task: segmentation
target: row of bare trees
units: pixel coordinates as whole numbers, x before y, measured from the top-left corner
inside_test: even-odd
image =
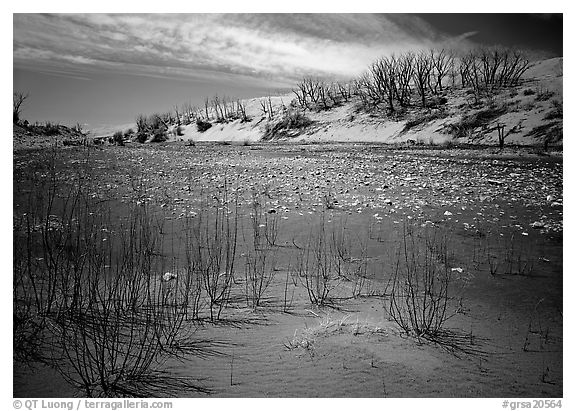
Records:
[[[415,94],[421,106],[426,108],[429,95],[439,95],[443,90],[445,81],[449,72],[454,66],[455,57],[445,50],[431,50],[417,53],[410,52],[395,56],[381,58],[372,64],[367,72],[357,80],[357,88],[358,94],[364,106],[372,108],[384,106],[390,111],[395,111],[398,106],[403,108],[412,105]]]
[[[244,122],[251,121],[246,112],[246,103],[241,100],[215,94],[213,97],[205,97],[203,106],[196,106],[189,103],[185,103],[179,107],[175,105],[174,110],[177,125],[189,125],[199,120],[208,121],[212,120],[218,122],[225,122],[240,119]]]
[[[293,91],[296,96],[298,105],[303,109],[328,109],[332,107],[340,105],[344,102],[348,102],[354,93],[353,90],[354,84],[350,83],[346,84],[337,82],[328,83],[322,80],[310,77],[302,80]]]
[[[393,113],[397,108],[414,105],[414,97],[420,106],[427,107],[432,103],[431,97],[441,94],[446,87],[472,88],[476,96],[491,93],[500,88],[518,85],[521,77],[530,66],[529,60],[520,52],[509,49],[493,48],[478,48],[461,55],[443,49],[405,53],[395,56],[381,58],[372,64],[367,72],[357,80],[357,92],[364,106],[370,108],[384,107]]]
[[[217,95],[211,98],[205,98],[204,103],[204,108],[205,120],[209,121],[211,117],[217,122],[225,122],[240,119],[244,122],[250,121],[246,113],[246,104],[238,99],[232,99],[225,96],[221,97]]]
[[[223,96],[214,95],[212,98],[205,98],[204,103],[202,107],[192,105],[191,103],[185,103],[180,106],[175,105],[172,111],[168,111],[164,113],[157,113],[147,116],[140,113],[136,118],[136,124],[138,141],[143,142],[147,140],[150,136],[153,136],[153,141],[163,141],[168,131],[171,127],[176,126],[176,131],[181,126],[200,122],[204,123],[212,121],[217,122],[226,122],[239,119],[243,122],[248,122],[250,119],[246,111],[246,103],[238,99],[234,99]]]
[[[460,58],[459,70],[462,87],[472,87],[477,94],[488,92],[501,88],[518,85],[523,74],[527,71],[530,66],[530,62],[521,52],[508,49],[501,49],[497,48],[489,49],[484,48],[475,50],[469,52]]]
[[[293,91],[296,96],[296,101],[302,110],[327,109],[347,101],[354,96],[358,96],[363,107],[369,109],[383,108],[390,112],[410,106],[417,105],[428,107],[439,103],[435,97],[441,95],[447,87],[455,88],[459,87],[472,89],[477,97],[492,93],[498,89],[518,85],[522,76],[530,66],[529,59],[522,53],[511,49],[495,48],[478,48],[462,54],[446,49],[404,53],[381,58],[371,64],[366,73],[350,83],[327,83],[320,79],[304,78]]]

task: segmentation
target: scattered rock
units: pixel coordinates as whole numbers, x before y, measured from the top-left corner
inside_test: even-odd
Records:
[[[503,181],[492,179],[487,179],[487,182],[494,185],[503,185],[504,183]]]
[[[173,280],[177,279],[177,274],[169,272],[166,272],[162,277],[162,281],[167,282],[169,282]]]

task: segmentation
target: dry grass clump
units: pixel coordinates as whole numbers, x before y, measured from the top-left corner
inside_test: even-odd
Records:
[[[539,89],[537,93],[536,94],[535,100],[538,101],[546,101],[553,97],[555,93],[554,92],[549,90]]]
[[[549,143],[555,143],[561,141],[563,137],[563,129],[562,125],[555,122],[550,122],[535,127],[529,132],[525,135],[528,137],[532,136],[543,139]]]
[[[300,331],[295,329],[293,337],[283,344],[288,350],[303,349],[307,351],[312,355],[317,338],[328,337],[332,335],[344,334],[357,336],[360,335],[385,334],[386,330],[382,327],[366,319],[362,320],[357,316],[354,319],[352,315],[346,315],[339,318],[335,318],[328,314],[318,319],[318,324],[313,327],[307,327]]]
[[[313,121],[300,111],[296,110],[288,110],[284,116],[276,123],[268,123],[266,126],[265,133],[262,139],[265,140],[270,140],[274,138],[297,134],[307,127],[313,124]]]
[[[506,113],[508,108],[504,103],[500,105],[492,105],[486,108],[464,116],[456,123],[449,125],[450,133],[456,138],[465,137],[469,136],[472,131],[477,128],[487,126],[490,122]]]
[[[435,112],[427,113],[422,115],[418,115],[406,121],[406,123],[401,133],[404,133],[422,124],[425,124],[437,119],[440,119],[446,117],[446,113],[441,111],[433,111]]]
[[[562,120],[563,118],[563,105],[560,101],[556,100],[553,100],[552,103],[553,108],[545,115],[544,120]]]
[[[354,319],[352,315],[347,315],[340,318],[332,318],[329,314],[319,321],[318,326],[313,330],[315,335],[321,335],[323,336],[342,333],[355,335],[368,334],[385,333],[385,329],[372,322],[367,319],[361,321],[358,316]]]

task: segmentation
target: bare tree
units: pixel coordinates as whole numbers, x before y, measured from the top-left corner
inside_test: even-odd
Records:
[[[417,90],[421,100],[422,107],[426,107],[426,95],[428,90],[431,72],[433,67],[431,60],[427,54],[423,52],[421,52],[416,56],[415,61],[413,79]]]
[[[414,53],[410,52],[400,56],[397,60],[398,67],[397,74],[397,80],[398,84],[397,93],[397,98],[400,105],[404,107],[410,104],[410,98],[412,91],[411,84],[414,71],[414,63],[415,57]]]
[[[332,83],[326,87],[326,95],[332,102],[332,106],[336,106],[340,104],[340,102],[338,92],[338,86],[334,83]]]
[[[436,93],[443,90],[442,82],[444,77],[448,74],[450,68],[453,60],[453,56],[448,52],[443,49],[439,51],[430,50],[430,59],[434,69],[435,79],[434,92]]]
[[[326,110],[329,108],[329,107],[327,99],[327,93],[328,95],[327,87],[323,81],[318,80],[317,83],[316,91],[318,96],[318,101],[322,104],[322,108]]]
[[[239,100],[238,99],[236,105],[237,109],[237,113],[239,117],[240,117],[242,122],[247,122],[249,119],[246,113],[246,105]]]
[[[181,119],[182,113],[184,110],[183,108],[181,112],[179,108],[176,104],[174,107],[175,117],[177,127],[181,125]]]
[[[273,119],[274,117],[274,111],[273,109],[270,95],[269,94],[267,98],[268,104],[268,114],[270,119]]]
[[[222,119],[226,121],[229,116],[228,109],[227,105],[228,105],[227,101],[228,101],[226,96],[223,96],[222,99],[222,104],[221,109],[222,115]],[[215,101],[217,101],[216,99]]]
[[[381,98],[379,93],[374,84],[369,73],[366,73],[355,81],[356,85],[357,94],[361,101],[363,107],[369,109],[373,109],[377,107],[381,102]]]
[[[269,117],[268,112],[267,103],[266,105],[266,100],[259,100],[259,101],[261,108],[260,108],[262,112],[265,117]]]
[[[224,119],[224,112],[222,106],[222,102],[218,95],[215,95],[212,100],[212,104],[214,108],[216,115],[216,121],[220,121]]]
[[[293,89],[292,91],[296,96],[298,103],[298,105],[303,109],[307,109],[308,107],[309,109],[305,90],[302,86],[303,83],[299,83],[298,88],[299,89]],[[265,106],[266,105],[263,106],[265,112],[266,114]]]
[[[310,98],[311,102],[315,104],[318,102],[319,98],[319,92],[320,84],[319,80],[314,79],[310,78],[305,78],[303,81],[304,88],[306,92],[306,95]]]
[[[188,102],[183,105],[182,109],[183,121],[186,125],[191,124],[195,119],[196,113],[198,110],[197,111],[197,107],[193,106],[190,102]]]
[[[530,63],[527,57],[520,52],[515,51],[512,56],[511,60],[512,60],[510,73],[509,78],[509,85],[513,86],[518,84],[522,76],[530,67]]]
[[[22,105],[27,98],[30,97],[28,93],[25,94],[21,92],[14,92],[13,95],[13,123],[17,125],[20,121],[20,117],[22,109]]]
[[[452,88],[454,89],[456,86],[456,80],[458,72],[457,71],[456,58],[452,53],[452,56],[448,70],[448,74],[450,78]]]
[[[471,85],[471,68],[474,61],[474,56],[471,52],[464,55],[459,58],[458,70],[460,77],[461,85],[463,88],[467,87]]]
[[[374,97],[374,102],[386,102],[390,111],[394,111],[394,102],[396,87],[396,59],[394,56],[390,58],[382,58],[373,63],[370,69],[372,80],[372,88],[371,93]]]
[[[350,93],[350,88],[345,84],[344,84],[337,82],[336,85],[335,85],[340,95],[345,102],[348,102],[351,96]]]
[[[207,96],[204,101],[205,112],[206,120],[207,122],[209,119],[209,99]]]

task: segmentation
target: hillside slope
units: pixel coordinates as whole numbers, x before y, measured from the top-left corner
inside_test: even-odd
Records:
[[[369,142],[392,143],[410,142],[426,144],[435,144],[447,142],[481,144],[498,144],[498,125],[504,128],[506,144],[531,145],[540,145],[546,140],[553,145],[562,145],[563,65],[562,57],[537,62],[525,73],[523,83],[519,86],[502,90],[493,96],[476,101],[471,93],[461,89],[443,92],[448,102],[440,107],[429,109],[411,108],[399,119],[388,118],[384,114],[364,112],[358,108],[358,102],[353,100],[337,107],[323,111],[306,111],[305,115],[312,121],[312,125],[280,135],[271,139],[310,142]],[[246,100],[246,111],[251,121],[243,123],[239,120],[226,123],[215,123],[206,132],[199,132],[195,124],[181,127],[182,136],[172,136],[170,140],[253,142],[270,138],[267,132],[288,114],[294,94],[270,97],[274,111],[274,118],[270,121],[262,112],[260,102],[266,98]]]
[[[39,125],[23,125],[13,124],[13,150],[41,148],[59,146],[74,146],[86,144],[90,140],[84,132],[62,125],[55,124]]]

